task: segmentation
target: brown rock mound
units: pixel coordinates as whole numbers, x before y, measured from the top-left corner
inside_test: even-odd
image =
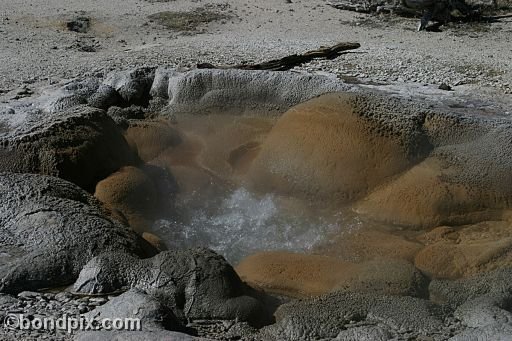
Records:
[[[462,169],[436,157],[431,157],[420,163],[398,177],[393,181],[380,187],[365,198],[355,206],[356,212],[367,215],[379,221],[395,224],[411,226],[419,228],[427,228],[447,224],[454,225],[467,224],[480,221],[499,218],[502,214],[501,207],[505,207],[508,199],[498,199],[499,194],[492,188],[478,187],[459,181],[454,181],[452,177]]]
[[[247,178],[252,187],[262,191],[276,191],[282,194],[348,201],[358,198],[389,178],[411,166],[412,162],[428,148],[415,122],[406,116],[393,120],[394,107],[386,108],[384,103],[373,103],[367,99],[358,95],[347,93],[335,93],[321,96],[292,108],[280,118],[262,145],[261,150],[251,166]],[[384,121],[380,114],[387,111],[392,111]]]
[[[155,175],[151,168],[140,169],[133,167],[125,167],[97,184],[95,193],[95,197],[105,204],[112,210],[121,213],[127,220],[130,226],[136,231],[141,233],[149,229],[154,219],[161,213],[172,213],[170,212],[163,212],[165,205],[170,205],[162,194],[172,198],[172,192],[170,188],[167,193],[160,193],[162,188],[166,189],[165,184],[161,185],[162,179]]]
[[[512,153],[511,134],[512,130],[506,125],[502,125],[497,128],[482,128],[482,122],[449,119],[432,124],[433,118],[428,118],[424,127],[430,130],[431,139],[438,145],[428,158],[375,190],[355,206],[357,212],[366,214],[376,220],[421,228],[429,228],[441,225],[461,225],[499,219],[505,210],[509,208],[512,201],[512,163],[510,157]]]
[[[427,285],[422,275],[408,262],[396,260],[376,261],[371,261],[363,263],[353,263],[326,256],[311,255],[283,252],[262,252],[250,256],[241,261],[236,270],[240,277],[250,285],[268,292],[295,297],[303,297],[316,296],[337,290],[375,292],[386,294],[419,296],[424,294]]]
[[[182,139],[178,131],[174,128],[167,121],[163,120],[161,121],[139,121],[130,125],[130,126],[125,133],[125,136],[130,146],[139,156],[145,162],[151,161],[168,148],[175,146],[181,143]]]
[[[415,255],[423,248],[423,244],[400,235],[378,230],[368,229],[362,229],[347,233],[343,233],[337,236],[329,244],[319,246],[317,252],[327,255],[358,262],[379,259],[398,259],[413,262]]]
[[[512,265],[512,238],[511,223],[506,221],[488,221],[473,225],[454,228],[448,227],[439,227],[423,235],[421,240],[428,244],[425,248],[416,255],[415,265],[426,274],[436,278],[446,278],[450,279],[467,276],[477,273],[490,271],[499,268]]]

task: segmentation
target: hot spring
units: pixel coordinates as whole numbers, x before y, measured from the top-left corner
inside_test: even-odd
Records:
[[[405,277],[416,279],[420,269],[422,276],[452,278],[477,271],[488,263],[486,255],[468,257],[465,247],[486,247],[487,240],[475,242],[479,231],[499,235],[506,232],[502,199],[508,196],[507,187],[496,185],[510,182],[496,163],[501,152],[493,141],[507,136],[499,130],[487,133],[479,128],[479,119],[458,121],[458,116],[426,114],[416,106],[406,107],[388,98],[347,93],[332,93],[315,98],[293,107],[283,114],[251,113],[198,112],[131,122],[125,132],[126,141],[142,161],[144,165],[125,167],[98,183],[95,195],[147,240],[162,249],[210,248],[224,256],[243,279],[252,285],[275,292],[299,296],[328,292],[355,278],[365,278],[366,274],[383,275],[382,283]],[[445,132],[452,125],[462,126],[460,136]],[[480,171],[464,166],[473,158]],[[475,152],[484,145],[489,146],[486,154]],[[492,178],[483,178],[481,174],[491,174]]]
[[[312,205],[299,210],[294,207],[290,207],[289,198],[282,198],[275,194],[257,195],[244,188],[239,188],[213,198],[202,198],[200,193],[195,193],[192,197],[181,200],[178,204],[180,208],[180,220],[158,220],[153,227],[153,231],[164,240],[167,246],[172,249],[200,246],[208,247],[221,254],[229,261],[235,264],[243,258],[258,251],[282,250],[298,252],[312,252],[323,245],[327,244],[332,237],[343,230],[348,231],[356,228],[359,223],[358,218],[343,213],[316,207]]]

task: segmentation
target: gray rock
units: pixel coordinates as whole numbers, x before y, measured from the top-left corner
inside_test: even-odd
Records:
[[[128,120],[129,119],[144,119],[144,113],[143,109],[139,106],[136,106],[132,105],[132,106],[124,108],[113,106],[109,107],[107,114],[115,119],[113,120],[119,119],[119,118]]]
[[[179,74],[171,73],[168,79],[168,95],[169,103],[166,113],[171,115],[219,113],[232,114],[255,113],[265,115],[276,115],[285,111],[292,106],[324,93],[347,90],[351,87],[334,78],[287,72],[253,71],[231,70],[201,69]],[[154,83],[153,89],[161,89],[165,88],[165,84]],[[157,81],[164,82],[167,78],[161,77]]]
[[[97,201],[86,192],[65,180],[41,175],[0,173],[0,247],[8,256],[2,258],[0,265],[0,292],[9,293],[18,293],[25,290],[33,290],[70,284],[76,279],[83,266],[92,258],[104,252],[115,251],[123,251],[134,255],[147,256],[157,253],[148,243],[124,226],[109,217]]]
[[[512,313],[506,310],[509,304],[510,298],[508,295],[504,295],[501,299],[483,296],[473,300],[470,300],[458,307],[454,313],[454,316],[461,321],[466,326],[474,328],[486,327],[487,325],[498,324],[502,325],[507,324],[512,325]]]
[[[86,332],[78,334],[74,339],[74,341],[163,341],[167,340],[171,341],[192,341],[207,340],[202,338],[197,338],[183,333],[168,331],[143,331],[139,332],[135,331],[93,331],[91,332]]]
[[[87,293],[100,293],[113,291],[124,286],[141,289],[157,298],[181,317],[192,319],[238,319],[242,321],[248,321],[256,325],[262,325],[269,322],[270,318],[269,313],[258,299],[258,294],[243,283],[230,265],[223,258],[210,250],[199,248],[182,251],[166,251],[148,259],[139,259],[120,253],[104,254],[91,260],[83,269],[74,285],[75,291]]]
[[[8,307],[11,306],[17,303],[18,301],[17,299],[13,297],[8,295],[0,294],[0,310],[5,310],[7,306]]]
[[[84,104],[106,110],[112,106],[128,107],[132,105],[153,106],[158,109],[164,108],[163,113],[170,115],[186,113],[201,114],[212,113],[255,113],[267,115],[276,115],[285,111],[292,106],[314,97],[328,92],[348,90],[352,88],[334,77],[286,72],[204,69],[180,72],[170,68],[161,67],[157,69],[151,68],[140,68],[110,73],[103,82],[97,78],[77,79],[59,87],[49,87],[40,98],[34,99],[32,104],[17,109],[26,112],[28,107],[36,107],[45,112],[56,113]]]
[[[469,278],[451,281],[449,280],[432,280],[429,286],[430,298],[435,302],[449,305],[455,308],[460,306],[465,303],[484,296],[499,301],[508,295],[512,298],[512,283],[510,279],[512,276],[512,268],[503,268],[491,272],[478,274]]]
[[[508,324],[493,324],[480,328],[472,329],[468,329],[457,335],[449,339],[449,341],[492,341],[508,341],[511,339],[512,331],[512,325]]]
[[[93,190],[97,182],[125,165],[133,164],[138,161],[114,121],[106,115],[104,111],[87,107],[80,106],[67,111],[51,114],[38,111],[30,113],[22,112],[14,115],[0,116],[0,121],[9,128],[0,132],[0,171],[27,173],[36,173],[55,176],[68,180],[88,190]]]
[[[83,105],[88,103],[88,98],[99,92],[100,82],[97,78],[88,78],[83,80],[79,79],[70,81],[62,86],[58,87],[52,86],[45,90],[40,98],[35,102],[40,102],[38,106],[43,112],[55,113],[69,109],[79,105]]]
[[[90,27],[91,23],[91,19],[88,17],[83,16],[79,16],[74,18],[66,23],[66,28],[70,31],[81,33],[87,33]]]
[[[362,327],[356,327],[348,329],[339,333],[335,340],[338,341],[386,341],[391,339],[392,337],[388,330],[377,326],[364,326]]]
[[[106,110],[112,106],[114,106],[123,103],[123,99],[114,88],[108,85],[102,84],[97,89],[92,95],[88,96],[87,101],[88,105],[98,108]]]
[[[116,90],[117,92],[126,103],[133,104],[141,104],[146,103],[149,99],[149,92],[151,88],[155,74],[155,68],[139,68],[132,70],[115,72],[107,76],[104,82],[104,84],[109,86]]]
[[[140,323],[141,329],[145,331],[167,329],[167,330],[182,331],[184,327],[175,315],[172,310],[165,306],[153,297],[138,289],[132,289],[113,299],[106,304],[95,309],[85,315],[85,318],[99,320],[103,319],[132,318],[139,319]]]
[[[150,94],[152,97],[169,98],[169,88],[170,84],[169,80],[180,75],[180,73],[174,69],[164,67],[160,67],[155,70],[155,75],[154,80],[152,86],[150,90]]]
[[[352,323],[362,321],[366,324],[374,324],[379,323],[397,332],[414,331],[428,335],[442,331],[444,313],[442,308],[428,301],[410,297],[388,296],[383,296],[371,294],[347,293],[340,293],[327,294],[317,298],[306,300],[298,300],[283,305],[275,312],[276,324],[265,328],[262,332],[264,338],[284,340],[314,340],[324,338],[335,338]]]
[[[512,314],[509,309],[512,298],[512,285],[509,280],[512,273],[512,268],[505,268],[486,273],[479,274],[472,277],[455,281],[443,280],[436,280],[432,281],[429,288],[431,299],[456,307],[453,315],[465,326],[469,327],[464,331],[450,339],[454,341],[493,340],[509,340],[512,333]]]

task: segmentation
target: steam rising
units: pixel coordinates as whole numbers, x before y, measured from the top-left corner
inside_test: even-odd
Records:
[[[309,251],[316,245],[327,241],[330,235],[341,229],[342,215],[326,215],[313,213],[290,208],[283,204],[283,199],[271,193],[259,197],[244,188],[240,188],[216,198],[203,198],[198,193],[182,201],[182,218],[178,221],[158,220],[154,227],[154,231],[165,240],[170,249],[198,246],[206,246],[222,254],[231,262],[237,262],[242,258],[257,251],[270,250]]]

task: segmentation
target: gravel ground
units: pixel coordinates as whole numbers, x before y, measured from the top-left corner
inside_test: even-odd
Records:
[[[37,318],[41,320],[48,319],[55,321],[64,317],[75,318],[79,318],[80,314],[84,314],[109,301],[107,297],[95,297],[79,296],[73,295],[67,292],[57,293],[47,293],[29,292],[25,291],[20,293],[17,297],[13,297],[5,295],[0,295],[0,319],[2,323],[0,330],[0,340],[43,340],[64,341],[71,340],[73,335],[65,330],[43,330],[18,328],[16,324],[20,319],[18,318],[21,314],[24,318],[31,320]],[[12,329],[8,328],[10,324],[14,327]]]
[[[304,66],[301,70],[331,72],[349,79],[355,78],[363,82],[420,84],[464,86],[478,92],[484,90],[498,97],[512,93],[512,18],[489,24],[452,24],[443,28],[443,32],[415,32],[417,19],[410,19],[372,16],[334,9],[321,0],[263,0],[256,2],[248,0],[145,1],[141,0],[112,0],[105,2],[74,0],[47,0],[34,2],[27,0],[0,0],[0,96],[0,100],[6,100],[25,90],[23,84],[30,90],[42,85],[66,79],[134,66],[167,64],[188,68],[199,62],[227,64],[265,60],[345,41],[361,42],[361,48],[332,61],[316,61]],[[191,11],[198,8],[230,17],[182,31],[171,30],[148,18],[152,14],[168,11]],[[65,23],[77,17],[90,17],[90,29],[84,33],[69,31]]]
[[[35,319],[57,321],[64,318],[76,319],[85,318],[83,314],[90,312],[97,307],[107,303],[113,296],[84,296],[74,295],[68,292],[52,293],[45,293],[24,291],[16,296],[0,295],[0,340],[5,341],[33,341],[37,340],[68,341],[72,340],[79,331],[71,329],[71,333],[65,329],[51,330],[27,328],[18,328],[16,324],[19,320],[20,314],[25,319],[31,320]],[[251,336],[258,331],[244,322],[225,320],[199,320],[188,323],[187,327],[194,331],[200,337],[218,340],[231,340],[245,339],[252,340]]]

